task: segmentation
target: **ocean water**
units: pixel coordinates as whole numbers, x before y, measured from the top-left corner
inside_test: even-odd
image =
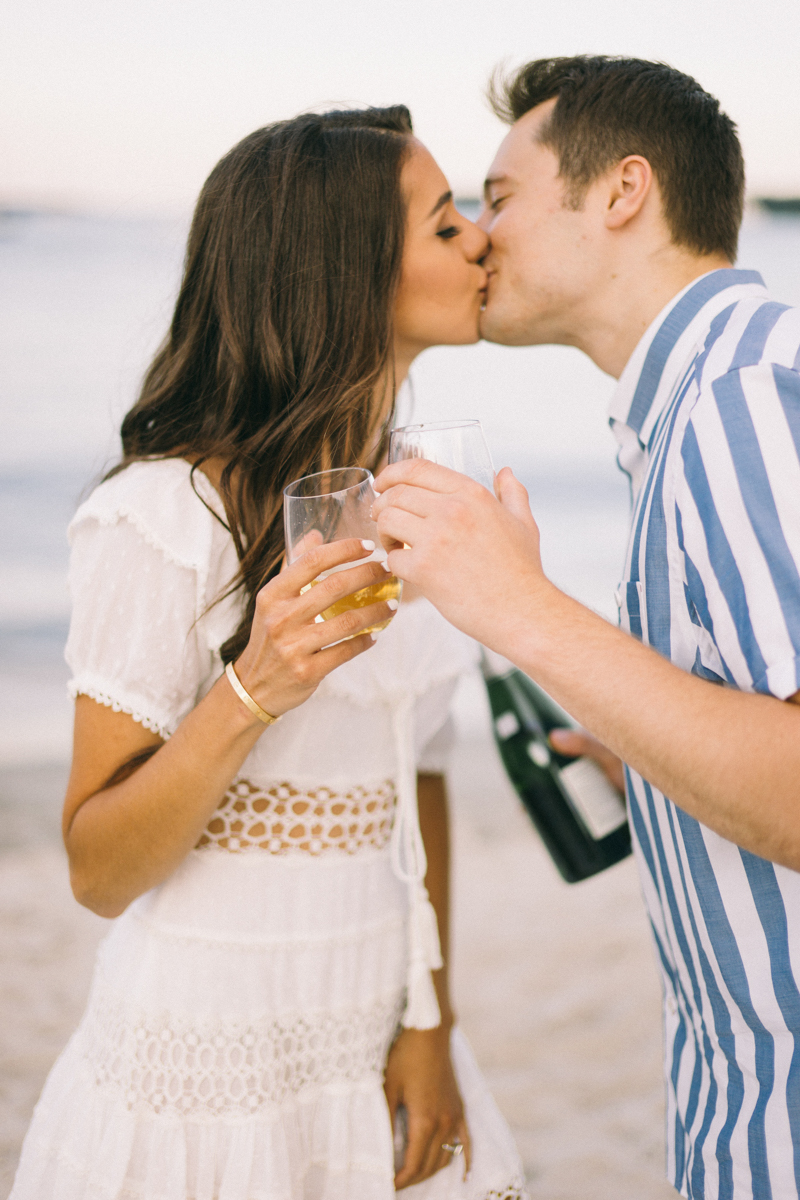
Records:
[[[186,228],[184,221],[55,216],[0,217],[0,398],[3,406],[0,445],[0,768],[36,767],[65,761],[69,754],[71,710],[63,691],[67,675],[62,656],[68,620],[66,525],[80,498],[116,456],[118,422],[134,398],[144,368],[167,328],[179,276]],[[613,591],[622,562],[629,500],[625,480],[617,470],[604,411],[614,384],[577,351],[560,347],[510,348],[484,345],[428,351],[414,366],[412,388],[403,398],[403,415],[420,421],[480,417],[497,467],[509,464],[528,487],[541,530],[544,565],[558,585],[613,619]],[[750,214],[743,230],[739,265],[760,269],[776,298],[800,305],[800,219]]]

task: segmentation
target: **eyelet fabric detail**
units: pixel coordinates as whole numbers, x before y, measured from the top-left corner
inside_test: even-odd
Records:
[[[396,998],[377,1002],[364,1011],[270,1014],[262,1021],[215,1018],[181,1017],[174,1013],[132,1012],[127,1002],[107,994],[91,1008],[79,1036],[96,1088],[111,1088],[131,1111],[196,1119],[243,1118],[269,1107],[280,1106],[304,1090],[333,1085],[343,1086],[381,1077],[387,1054],[399,1021],[400,1007]]]
[[[237,780],[229,789],[198,842],[197,849],[216,848],[233,853],[260,850],[279,855],[302,853],[318,856],[330,852],[353,854],[363,850],[383,850],[390,841],[396,798],[394,783],[388,779],[375,786],[354,786],[343,792],[321,786],[305,791],[285,781],[264,788],[246,780]]]

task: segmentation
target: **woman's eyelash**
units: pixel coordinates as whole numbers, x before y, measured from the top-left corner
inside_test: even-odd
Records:
[[[460,233],[460,229],[455,226],[450,226],[442,230],[437,231],[437,236],[441,238],[448,239],[455,237]]]

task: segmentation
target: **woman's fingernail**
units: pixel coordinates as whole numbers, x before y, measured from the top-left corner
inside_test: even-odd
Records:
[[[369,634],[370,639],[373,644],[377,642],[377,634],[373,632]]]
[[[390,574],[392,573],[392,569],[388,563],[388,559],[384,559],[380,561],[380,564],[387,573]]]
[[[392,598],[386,601],[388,607],[393,611],[397,610],[399,603],[397,599]]]
[[[362,539],[361,542],[362,546],[365,550],[370,552],[375,550],[375,542],[371,540],[367,539]]]

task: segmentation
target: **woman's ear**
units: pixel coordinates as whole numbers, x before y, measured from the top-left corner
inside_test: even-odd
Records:
[[[638,155],[630,155],[620,161],[609,175],[609,188],[605,224],[608,229],[620,229],[640,212],[653,185],[653,171],[647,159]]]

